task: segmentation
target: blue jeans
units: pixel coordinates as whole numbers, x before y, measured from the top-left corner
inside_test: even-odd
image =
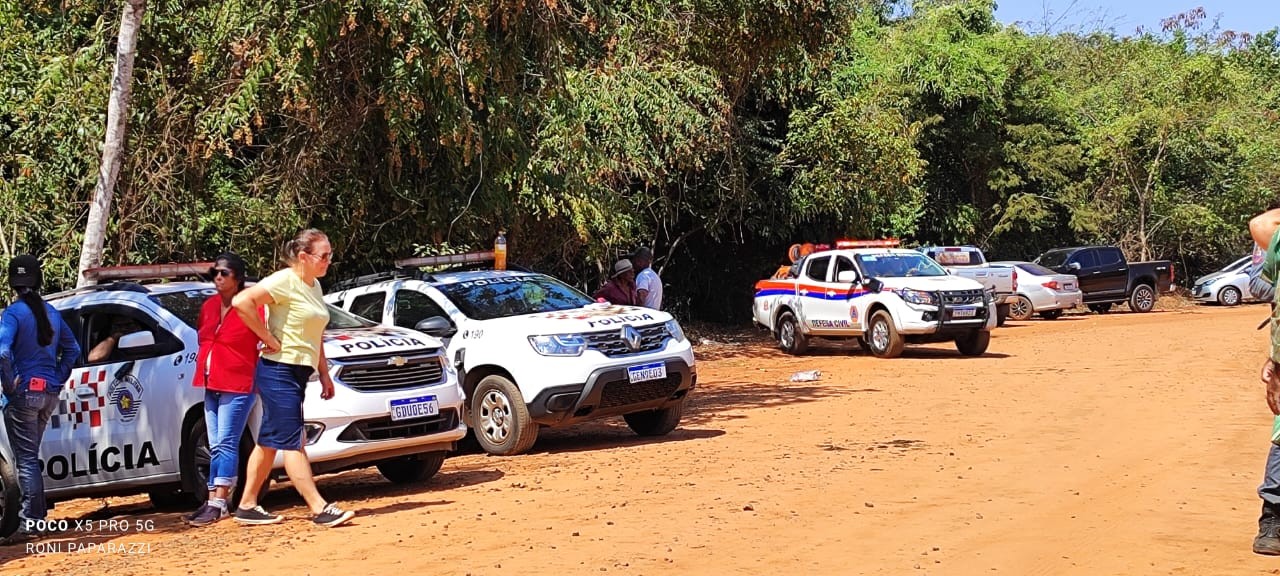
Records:
[[[211,492],[218,486],[231,488],[235,486],[238,479],[239,455],[239,443],[255,400],[255,395],[251,393],[220,392],[206,389],[204,407],[208,439],[211,455],[208,479],[208,488]]]
[[[44,432],[53,412],[57,407],[59,400],[56,394],[26,391],[9,397],[7,406],[3,412],[9,443],[14,453],[21,492],[21,505],[19,516],[25,521],[21,524],[25,529],[26,521],[43,521],[47,514],[47,505],[44,493],[43,473],[39,459],[39,452]]]

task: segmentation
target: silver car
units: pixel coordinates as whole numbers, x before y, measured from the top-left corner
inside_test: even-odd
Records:
[[[1234,306],[1251,299],[1248,288],[1251,257],[1245,256],[1218,271],[1196,279],[1192,291],[1193,298],[1200,302],[1215,302],[1225,306]]]
[[[1015,297],[1010,305],[1009,318],[1015,320],[1027,320],[1036,314],[1047,320],[1053,320],[1061,317],[1064,311],[1081,305],[1084,299],[1075,275],[1061,274],[1035,263],[1022,261],[991,262],[992,267],[1007,267],[1015,269]]]

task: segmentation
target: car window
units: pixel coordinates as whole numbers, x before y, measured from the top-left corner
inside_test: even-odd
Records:
[[[361,295],[354,298],[349,310],[354,315],[375,321],[381,321],[382,319],[386,296],[386,292],[381,290],[376,292]]]
[[[1079,264],[1083,268],[1092,268],[1097,266],[1097,261],[1093,250],[1087,249],[1085,250],[1081,250],[1076,253],[1070,258],[1069,262],[1073,262]]]
[[[1068,249],[1048,250],[1034,261],[1036,263],[1049,268],[1058,268],[1066,264],[1074,252]]]
[[[400,327],[413,329],[418,323],[427,318],[435,316],[448,317],[446,313],[427,295],[415,290],[403,289],[397,291],[395,297],[395,325]]]
[[[216,290],[211,288],[200,290],[193,290],[150,295],[150,299],[155,302],[194,329],[198,329],[199,314],[204,303],[208,298],[216,294]]]
[[[948,249],[932,249],[927,254],[937,262],[945,266],[970,266],[983,264],[983,259],[980,252],[972,249],[958,248],[950,248]]]
[[[154,358],[182,351],[183,342],[158,323],[156,319],[142,310],[120,305],[104,305],[81,308],[80,315],[82,326],[80,342],[84,351],[86,365],[96,365]],[[151,333],[154,343],[148,346],[125,349],[120,348],[118,344],[123,337],[143,332]]]
[[[1016,266],[1019,270],[1027,274],[1035,276],[1051,276],[1057,274],[1055,271],[1040,265],[1033,263],[1025,263]]]
[[[859,254],[855,257],[867,277],[872,278],[887,278],[925,276],[946,276],[948,272],[924,254],[903,252],[876,254]]]
[[[542,275],[520,275],[489,278],[467,281],[446,283],[435,285],[465,316],[477,320],[484,320],[537,313],[552,312],[581,308],[594,302],[589,296],[553,278]]]
[[[819,282],[827,282],[827,272],[830,264],[831,256],[824,256],[812,259],[807,269],[806,276],[811,280]]]
[[[1102,248],[1097,250],[1098,256],[1098,266],[1111,266],[1123,263],[1124,260],[1123,255],[1118,248]]]
[[[856,272],[856,268],[852,260],[845,256],[838,256],[836,259],[836,268],[833,276],[833,280],[838,280],[840,274],[844,272]]]
[[[358,316],[332,305],[327,305],[330,316],[328,324],[326,326],[326,330],[341,329],[360,328],[378,326],[377,322]]]

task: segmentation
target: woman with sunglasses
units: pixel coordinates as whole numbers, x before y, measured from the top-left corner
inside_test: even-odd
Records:
[[[283,521],[283,516],[270,514],[258,505],[259,489],[270,471],[278,450],[282,452],[287,475],[312,512],[314,524],[330,527],[349,521],[354,514],[324,500],[316,488],[305,448],[302,412],[305,386],[313,373],[318,375],[321,386],[320,398],[327,400],[334,396],[334,385],[328,372],[322,341],[329,316],[318,279],[326,274],[332,258],[332,250],[326,234],[318,230],[310,229],[301,232],[284,247],[289,267],[276,272],[234,297],[232,304],[243,321],[264,342],[254,375],[254,383],[263,405],[263,415],[256,446],[250,457],[244,494],[235,515],[237,522],[248,525],[273,524]],[[266,306],[268,319],[265,325],[255,312],[261,306]]]
[[[201,309],[197,327],[199,338],[198,363],[193,385],[205,388],[204,411],[211,457],[207,488],[209,492],[208,499],[193,513],[183,518],[191,526],[207,526],[229,516],[229,501],[236,485],[240,459],[239,444],[255,400],[253,392],[253,372],[257,359],[259,338],[232,309],[233,298],[245,288],[246,263],[235,253],[223,253],[217,257],[210,272],[217,293],[206,300]],[[261,319],[262,309],[258,308],[254,314]]]

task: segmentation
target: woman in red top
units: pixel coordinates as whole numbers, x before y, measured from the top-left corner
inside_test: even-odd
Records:
[[[245,287],[246,264],[237,254],[225,253],[216,258],[211,274],[217,293],[204,303],[198,320],[199,350],[194,385],[205,388],[204,410],[211,456],[208,478],[209,498],[198,510],[183,518],[192,526],[206,526],[228,516],[228,501],[238,480],[239,443],[256,398],[253,389],[253,375],[258,356],[258,338],[231,308],[232,298]]]

